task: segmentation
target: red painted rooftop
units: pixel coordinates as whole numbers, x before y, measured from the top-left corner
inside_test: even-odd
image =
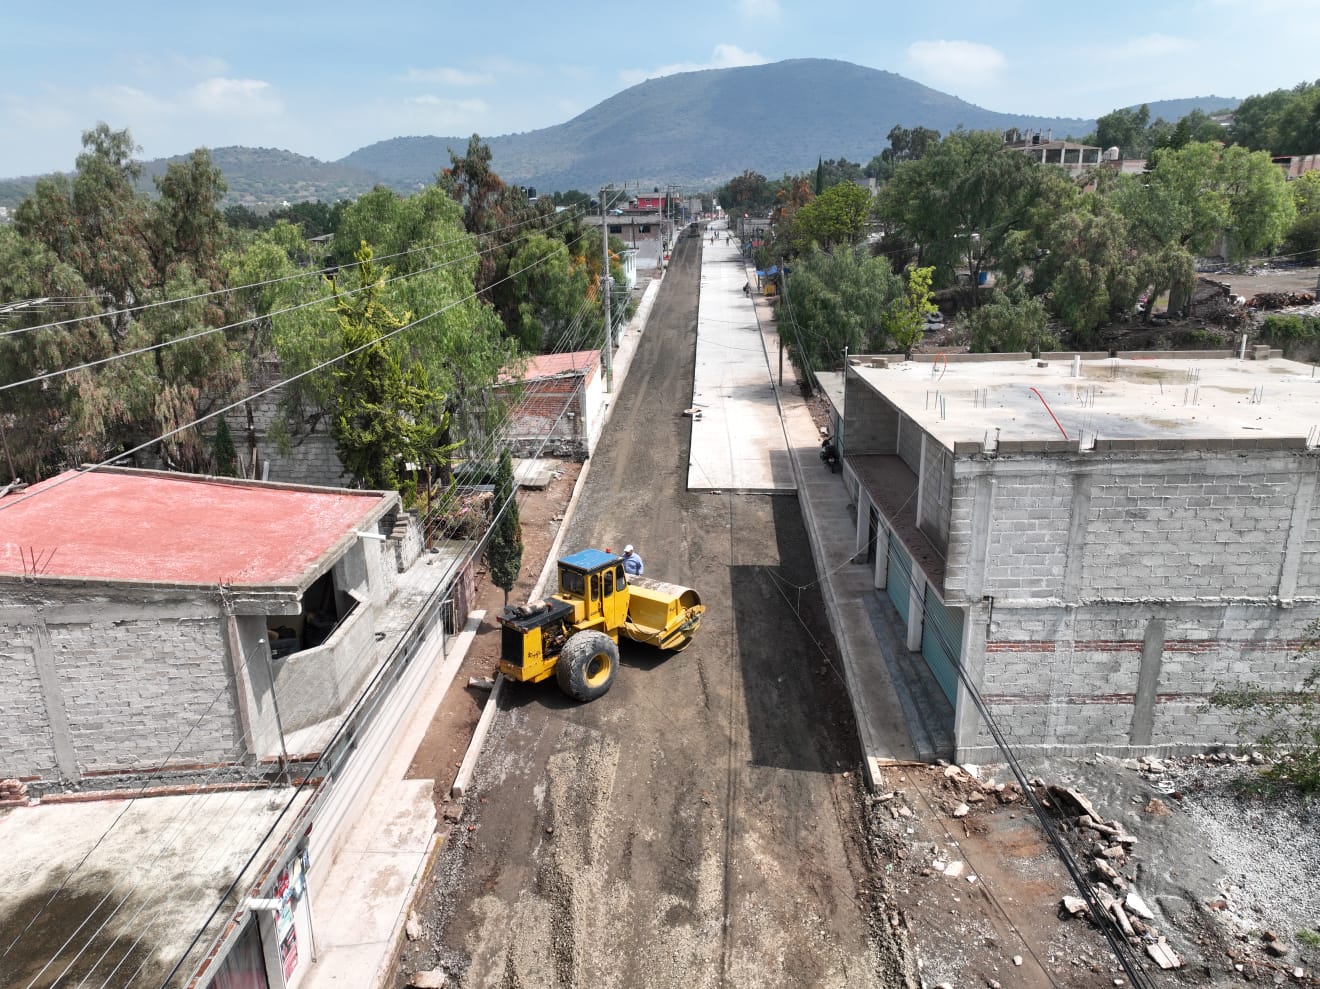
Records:
[[[187,584],[283,584],[297,581],[331,546],[362,523],[388,496],[377,492],[297,489],[252,483],[228,483],[191,475],[71,471],[0,499],[0,575],[25,575],[35,566],[41,576],[145,581]]]
[[[601,355],[598,349],[534,356],[527,360],[522,379],[528,381],[579,371],[593,369],[599,364]],[[501,380],[512,380],[513,375],[503,374]]]

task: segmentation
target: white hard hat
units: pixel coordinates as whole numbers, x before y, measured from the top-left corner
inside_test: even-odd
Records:
[[[631,554],[634,552],[634,548],[630,543],[624,547],[624,551],[623,551],[625,555]]]

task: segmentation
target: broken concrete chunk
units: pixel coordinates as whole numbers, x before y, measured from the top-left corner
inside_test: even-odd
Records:
[[[443,989],[447,982],[447,977],[443,969],[435,969],[412,973],[407,984],[416,989]]]
[[[1049,785],[1048,791],[1058,804],[1074,816],[1088,815],[1093,821],[1099,821],[1103,819],[1087,797],[1074,788]]]
[[[1086,901],[1078,897],[1068,896],[1062,897],[1062,909],[1071,916],[1077,916],[1084,915],[1088,909]]]
[[[1155,916],[1153,912],[1140,896],[1134,891],[1129,891],[1123,901],[1125,909],[1130,913],[1147,920],[1154,920]]]
[[[965,868],[965,863],[961,861],[948,863],[944,871],[945,876],[949,878],[956,878],[962,875]]]
[[[409,941],[416,941],[422,936],[422,926],[415,912],[410,910],[405,925],[405,932],[406,936]]]
[[[967,816],[970,810],[968,803],[960,803],[952,810],[952,816],[955,818],[961,818]]]
[[[1109,905],[1109,912],[1124,935],[1133,939],[1136,935],[1125,912],[1120,904],[1112,901]]]
[[[1161,968],[1166,970],[1180,968],[1182,964],[1182,959],[1165,941],[1161,940],[1154,943],[1146,944],[1146,952]]]
[[[1290,952],[1290,946],[1281,940],[1273,940],[1266,943],[1266,952],[1272,956],[1281,958],[1286,957]]]

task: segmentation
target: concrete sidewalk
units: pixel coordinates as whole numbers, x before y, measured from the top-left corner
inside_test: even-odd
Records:
[[[776,372],[780,343],[771,300],[759,294],[744,295],[742,285],[757,285],[755,269],[740,256],[736,245],[723,242],[723,223],[717,223],[717,242],[703,244],[702,291],[694,406],[713,383],[738,382],[739,396],[769,389],[774,402],[731,401],[721,416],[693,424],[692,461],[693,465],[725,464],[726,449],[744,436],[755,436],[768,445],[764,476],[774,483],[734,487],[731,478],[743,477],[732,468],[718,479],[733,490],[782,490],[797,491],[829,620],[837,643],[857,725],[868,781],[873,788],[882,787],[884,766],[931,758],[938,748],[929,740],[922,715],[928,693],[919,664],[914,664],[882,594],[874,587],[873,568],[864,562],[865,546],[857,544],[855,509],[841,475],[829,472],[819,460],[820,433],[789,369],[788,388],[779,388]],[[748,347],[742,328],[751,323],[762,344]],[[690,475],[689,487],[706,487]],[[730,335],[737,332],[737,346],[730,345]],[[773,443],[763,438],[779,432]]]

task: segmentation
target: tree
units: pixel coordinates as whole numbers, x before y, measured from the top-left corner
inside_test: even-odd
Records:
[[[504,604],[508,605],[508,595],[515,585],[521,568],[523,546],[518,507],[515,493],[512,460],[509,452],[506,448],[502,453],[495,479],[493,505],[495,516],[491,529],[487,555],[492,582],[504,591]]]
[[[1036,200],[1038,187],[1047,168],[1028,156],[1004,147],[998,133],[956,131],[928,149],[923,158],[902,163],[878,194],[876,210],[886,228],[917,245],[917,266],[933,266],[936,285],[952,284],[958,271],[966,270],[971,277],[973,301],[979,302],[979,274],[997,262],[1013,232],[1022,225]]]
[[[1295,686],[1280,688],[1253,684],[1237,687],[1217,686],[1210,699],[1210,707],[1229,710],[1240,716],[1239,732],[1246,738],[1254,740],[1255,747],[1272,761],[1263,775],[1275,784],[1296,789],[1305,794],[1320,794],[1320,663],[1317,659],[1317,645],[1320,641],[1320,623],[1312,622],[1305,631],[1301,648],[1293,657],[1297,669],[1283,672]]]
[[[515,324],[509,328],[524,350],[530,353],[540,353],[542,348],[559,349],[561,344],[570,349],[582,349],[588,339],[603,343],[603,326],[601,334],[570,339],[569,331],[580,330],[584,321],[589,320],[599,323],[599,306],[589,303],[594,296],[594,284],[586,253],[574,255],[565,244],[542,234],[532,234],[511,261],[511,277],[516,297],[520,299]],[[593,252],[599,269],[599,251]]]
[[[726,212],[732,215],[747,213],[758,215],[765,212],[774,202],[774,192],[765,176],[746,169],[742,174],[732,179],[726,184],[716,189],[715,198]]]
[[[1023,290],[1019,289],[1010,295],[999,291],[993,292],[985,304],[967,314],[962,321],[970,351],[978,353],[1011,353],[1028,351],[1034,354],[1059,347],[1058,341],[1048,330],[1048,315],[1041,299],[1029,297]]]
[[[905,359],[911,359],[912,347],[921,340],[924,330],[926,316],[938,311],[931,298],[931,282],[933,267],[913,267],[908,270],[906,292],[891,301],[886,310],[882,325],[896,347],[904,352]]]
[[[217,422],[213,445],[212,459],[214,472],[220,476],[234,477],[238,476],[237,453],[226,418],[222,415],[217,418]]]
[[[856,248],[841,246],[827,252],[815,246],[795,262],[787,281],[787,321],[782,321],[791,357],[809,383],[811,371],[838,367],[845,350],[858,353],[882,351],[889,340],[883,324],[888,304],[904,292],[903,283],[893,272],[887,260]]]
[[[405,369],[397,355],[386,346],[383,337],[409,324],[411,314],[396,316],[379,300],[386,273],[374,265],[372,248],[364,243],[359,251],[356,265],[349,271],[352,293],[337,290],[335,304],[344,356],[334,369],[335,391],[331,431],[340,460],[358,481],[372,490],[404,489],[406,503],[416,494],[401,482],[404,465],[430,466],[442,452],[440,437],[445,428],[442,396],[429,388],[424,368],[416,363]]]
[[[796,210],[789,219],[791,228],[787,236],[795,252],[799,253],[807,249],[814,243],[827,250],[836,245],[856,243],[863,236],[872,205],[872,196],[867,190],[851,182],[846,182],[831,187]]]
[[[1107,148],[1117,146],[1124,159],[1142,158],[1149,149],[1145,133],[1150,120],[1149,105],[1143,104],[1136,108],[1118,108],[1098,118],[1096,131],[1086,137],[1085,142]]]
[[[1287,251],[1298,256],[1298,260],[1314,263],[1320,259],[1320,172],[1308,172],[1288,185],[1293,196],[1295,211],[1295,219],[1286,236]]]
[[[1281,89],[1245,98],[1234,112],[1230,133],[1234,142],[1250,150],[1266,151],[1273,155],[1296,155],[1320,153],[1320,79],[1313,83],[1302,82],[1289,91]]]

